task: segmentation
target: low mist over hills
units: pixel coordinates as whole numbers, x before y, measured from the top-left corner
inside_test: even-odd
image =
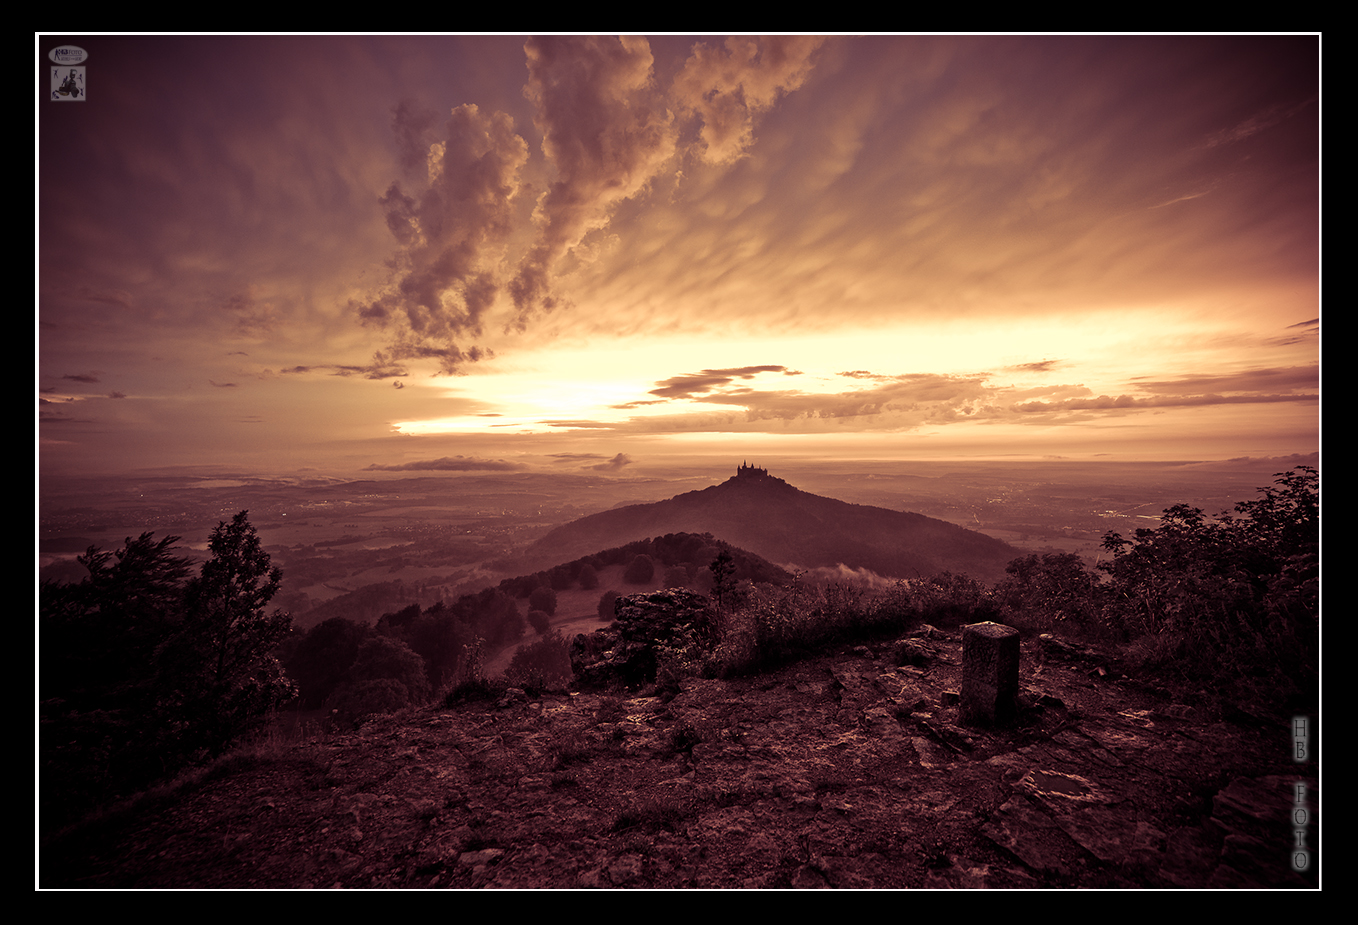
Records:
[[[928,576],[944,571],[961,572],[989,582],[1003,577],[1005,565],[1023,552],[998,539],[927,516],[849,503],[804,492],[759,468],[742,466],[736,475],[721,484],[650,504],[635,504],[591,515],[554,529],[530,547],[527,558],[533,563],[557,563],[632,539],[680,532],[707,533],[775,562],[807,568],[845,566],[890,577],[909,578]]]

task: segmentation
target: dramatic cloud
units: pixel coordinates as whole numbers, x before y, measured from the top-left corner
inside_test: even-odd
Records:
[[[534,312],[554,309],[558,301],[549,293],[551,268],[591,231],[605,226],[611,208],[642,190],[674,152],[675,136],[671,114],[661,105],[654,83],[653,60],[647,40],[639,38],[551,37],[527,41],[529,80],[524,93],[536,106],[535,124],[543,136],[542,150],[557,177],[539,199],[534,216],[538,237],[511,286],[517,314],[515,325],[522,330]]]
[[[744,155],[753,142],[754,121],[756,116],[771,109],[781,94],[798,89],[812,68],[811,57],[823,43],[823,38],[804,36],[783,36],[759,39],[748,37],[730,37],[720,49],[701,43],[697,43],[672,89],[672,97],[678,106],[697,114],[701,122],[701,159],[711,164],[729,164]]]
[[[1232,392],[1250,394],[1283,391],[1299,396],[1313,397],[1319,386],[1319,366],[1281,368],[1254,368],[1227,375],[1187,375],[1171,379],[1153,380],[1145,378],[1134,379],[1133,384],[1141,390],[1161,394],[1201,394],[1205,392]]]
[[[183,463],[352,468],[378,460],[566,460],[575,469],[709,450],[904,456],[917,452],[1254,457],[1311,451],[1318,441],[1319,233],[1319,39],[1315,36],[554,36],[80,37],[99,69],[89,105],[45,105],[39,115],[39,386],[59,436],[43,443],[42,465],[72,472]],[[189,93],[165,95],[163,60],[203,60]]]
[[[702,160],[718,166],[738,159],[753,143],[755,117],[772,109],[780,96],[801,86],[812,66],[812,55],[824,40],[812,37],[736,38],[717,50],[699,42],[668,92],[657,86],[653,56],[646,38],[557,36],[529,39],[524,46],[528,77],[523,93],[534,107],[533,123],[542,137],[540,171],[549,178],[532,211],[531,227],[522,227],[516,202],[531,153],[507,114],[482,112],[475,104],[460,105],[440,133],[433,113],[407,101],[396,105],[392,121],[401,163],[409,175],[423,166],[429,175],[423,192],[408,192],[400,181],[391,184],[381,199],[388,228],[402,248],[395,260],[395,277],[389,289],[355,307],[365,322],[401,329],[405,345],[387,348],[388,357],[414,359],[414,342],[429,348],[444,372],[457,372],[478,356],[456,346],[459,339],[479,336],[500,295],[507,291],[514,308],[506,329],[524,333],[534,318],[566,305],[554,282],[570,255],[579,263],[596,259],[586,237],[608,227],[618,205],[648,192],[656,178],[680,156],[682,139],[673,108],[696,116]],[[525,248],[518,257],[509,253],[516,242]]]
[[[736,379],[752,379],[761,372],[786,372],[786,366],[751,366],[732,369],[709,369],[697,374],[682,375],[658,382],[659,388],[650,390],[650,394],[665,398],[680,398],[693,397],[729,385]]]
[[[837,375],[873,383],[870,387],[839,391],[770,390],[731,386],[736,379],[784,369],[780,365],[704,371],[662,381],[660,389],[650,390],[664,402],[735,406],[741,410],[710,411],[674,410],[614,423],[592,420],[543,422],[562,428],[612,430],[628,433],[735,432],[815,433],[846,430],[903,432],[927,426],[981,422],[1031,424],[1096,415],[1115,416],[1158,408],[1185,408],[1292,402],[1307,405],[1316,401],[1317,371],[1313,368],[1251,370],[1232,376],[1187,376],[1165,381],[1128,381],[1124,394],[1098,395],[1083,385],[1069,384],[1017,387],[1000,383],[989,374],[955,375],[919,374],[885,375],[862,370]],[[1050,361],[1013,366],[1020,371],[1043,374],[1050,372]],[[636,402],[610,406],[623,410],[653,403]]]
[[[405,194],[399,182],[394,182],[381,200],[390,232],[403,247],[395,259],[395,280],[386,291],[358,309],[363,320],[387,327],[394,325],[405,338],[374,358],[375,367],[393,367],[404,359],[435,359],[448,374],[484,356],[480,348],[461,349],[455,340],[481,334],[483,318],[493,305],[499,291],[497,275],[512,228],[513,200],[519,189],[519,173],[529,157],[527,143],[513,131],[511,117],[502,113],[484,113],[473,103],[454,108],[439,138],[427,146],[427,182],[419,196]],[[398,106],[394,119],[403,156],[409,164],[413,150],[430,128],[431,118]]]

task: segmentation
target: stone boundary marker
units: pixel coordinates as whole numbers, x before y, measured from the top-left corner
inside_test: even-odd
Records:
[[[1020,652],[1020,634],[1015,628],[992,622],[966,625],[962,630],[963,670],[961,701],[961,720],[968,725],[1002,725],[1014,720],[1017,711],[1018,675]]]

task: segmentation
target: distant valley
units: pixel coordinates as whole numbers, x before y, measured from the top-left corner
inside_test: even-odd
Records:
[[[216,524],[247,508],[267,549],[284,571],[283,591],[274,603],[291,611],[303,627],[308,613],[328,602],[351,617],[368,621],[411,602],[426,605],[646,536],[682,530],[677,521],[634,522],[641,534],[606,538],[608,530],[582,538],[596,523],[629,520],[628,505],[654,506],[721,487],[737,470],[735,462],[719,467],[639,470],[622,476],[548,472],[472,473],[420,478],[245,478],[226,473],[150,474],[115,480],[42,483],[36,547],[42,576],[73,580],[83,575],[73,558],[91,544],[110,549],[143,531],[179,535],[185,548],[201,550]],[[1006,542],[1017,552],[1060,549],[1095,559],[1103,533],[1156,525],[1160,510],[1182,501],[1216,514],[1272,481],[1273,473],[1317,459],[1313,456],[1211,463],[1078,464],[1074,463],[858,462],[771,460],[762,464],[794,490],[836,504],[869,506],[885,513],[924,515]],[[825,550],[761,549],[736,537],[694,524],[688,531],[707,532],[784,565],[816,565]],[[754,514],[733,509],[726,519],[735,535]],[[941,566],[964,572],[958,561],[939,557]],[[844,528],[835,543],[853,540],[854,530]],[[543,541],[557,531],[559,549]],[[873,559],[884,572],[893,566]]]

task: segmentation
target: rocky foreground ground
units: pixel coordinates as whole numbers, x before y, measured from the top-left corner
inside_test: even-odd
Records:
[[[124,812],[40,846],[39,885],[52,887],[251,888],[1303,888],[1318,887],[1319,797],[1315,766],[1292,763],[1288,723],[1238,712],[1225,718],[1118,676],[1106,658],[1047,639],[1023,643],[1021,719],[1007,730],[980,730],[959,726],[960,637],[926,627],[908,641],[854,647],[745,680],[687,680],[673,699],[623,694],[552,694],[421,710],[377,719],[350,734],[299,736]],[[1305,783],[1310,871],[1293,872],[1295,785]]]

